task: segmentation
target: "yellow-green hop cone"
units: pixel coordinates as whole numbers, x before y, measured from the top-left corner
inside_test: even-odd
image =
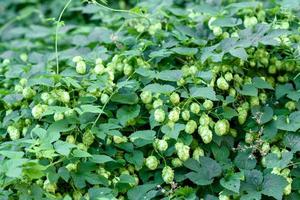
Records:
[[[183,112],[182,110],[181,116],[184,121],[188,121],[190,118],[190,111],[188,110],[184,110]]]
[[[156,109],[162,106],[163,105],[163,101],[160,99],[158,99],[154,101],[153,104],[153,108]]]
[[[180,160],[185,161],[190,157],[189,153],[190,149],[190,147],[186,145],[183,145],[181,148],[177,149],[177,154]]]
[[[64,114],[62,113],[55,113],[53,117],[54,121],[58,121],[64,119]]]
[[[57,188],[56,184],[54,183],[50,183],[50,182],[48,179],[44,181],[43,188],[45,191],[51,193],[55,193],[55,192]]]
[[[174,178],[174,172],[172,168],[168,166],[165,166],[162,171],[162,177],[165,183],[169,183],[168,184],[173,182]]]
[[[248,114],[247,110],[243,110],[245,109],[241,110],[238,112],[238,121],[240,125],[242,125],[246,122]]]
[[[23,89],[22,94],[24,97],[24,98],[29,99],[35,96],[36,95],[36,91],[29,87],[27,87]]]
[[[163,109],[156,109],[154,112],[154,117],[155,121],[160,122],[160,123],[164,121],[165,119],[165,113]]]
[[[229,124],[228,120],[224,119],[217,121],[214,127],[215,132],[218,136],[222,136],[227,134],[228,133],[230,128],[230,124]]]
[[[94,141],[95,137],[92,132],[91,130],[87,130],[83,135],[82,141],[85,146],[90,146]]]
[[[211,110],[213,107],[213,102],[210,100],[205,100],[203,104],[203,107],[207,110]]]
[[[181,167],[183,164],[183,162],[178,158],[173,158],[171,161],[173,167],[178,168],[176,167]]]
[[[190,109],[192,113],[197,114],[200,112],[200,107],[198,103],[193,102],[190,106]]]
[[[156,139],[154,143],[154,146],[158,151],[163,152],[167,150],[168,146],[168,145],[167,141],[162,139],[163,140]]]
[[[204,156],[204,150],[202,148],[198,147],[193,151],[193,156],[192,154],[193,159],[197,160],[198,162],[199,160],[199,158],[203,156]]]
[[[37,104],[39,105],[37,105],[33,107],[31,112],[33,117],[36,119],[40,119],[45,111],[46,111],[46,109],[45,105]]]
[[[197,128],[197,123],[193,120],[189,120],[186,125],[185,128],[185,132],[189,134],[190,134],[194,133]]]
[[[246,133],[245,138],[245,142],[249,144],[250,144],[254,142],[254,135],[251,133]]]
[[[100,98],[100,102],[103,104],[106,104],[109,100],[109,95],[105,94],[107,93],[102,93]]]
[[[19,139],[20,137],[20,132],[16,127],[12,126],[8,126],[7,131],[11,140],[13,141]]]
[[[152,93],[149,91],[143,91],[140,95],[140,97],[142,101],[144,104],[148,104],[152,102]]]
[[[86,72],[86,64],[82,59],[80,62],[79,60],[76,64],[76,72],[79,74],[85,74]]]
[[[147,167],[148,168],[151,170],[154,170],[158,167],[159,163],[158,159],[154,156],[149,156],[147,159],[146,157],[145,164]]]
[[[212,131],[208,128],[210,127],[206,125],[204,126],[199,126],[198,129],[198,133],[201,137],[204,143],[207,144],[211,142],[212,140]]]
[[[209,124],[211,120],[211,118],[206,114],[204,113],[200,116],[199,121],[200,125],[206,126],[204,125],[209,125]]]
[[[179,109],[175,109],[177,108],[173,109],[173,110],[169,112],[168,117],[169,120],[173,122],[177,122],[178,121],[180,116],[180,112]]]
[[[171,103],[175,105],[179,103],[180,101],[180,97],[178,93],[174,92],[170,95],[170,99]]]
[[[226,80],[222,77],[221,77],[217,79],[217,87],[222,90],[224,90],[224,91],[229,89],[229,85]]]

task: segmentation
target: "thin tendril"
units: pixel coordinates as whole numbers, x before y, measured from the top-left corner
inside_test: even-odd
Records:
[[[70,4],[72,0],[69,0],[65,5],[59,16],[58,20],[57,21],[55,35],[55,49],[56,65],[56,72],[58,75],[59,71],[59,63],[58,48],[58,33],[60,25],[61,19],[63,15],[63,14],[67,8]]]

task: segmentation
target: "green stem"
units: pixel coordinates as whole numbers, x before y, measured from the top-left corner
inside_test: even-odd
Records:
[[[70,4],[72,0],[69,0],[65,5],[61,12],[57,21],[55,34],[55,49],[56,65],[56,73],[59,74],[59,63],[58,48],[58,33],[60,25],[61,19],[63,15],[63,14],[67,8]]]

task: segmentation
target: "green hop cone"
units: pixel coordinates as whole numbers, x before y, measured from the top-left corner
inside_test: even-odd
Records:
[[[66,165],[66,169],[70,172],[72,171],[76,171],[77,169],[77,164],[73,163],[68,163],[70,164]]]
[[[51,97],[51,95],[47,92],[45,92],[41,94],[41,98],[43,102],[48,104],[48,102]]]
[[[214,128],[215,133],[219,136],[221,136],[225,135],[229,132],[230,128],[230,124],[229,124],[228,120],[224,119],[217,121]]]
[[[261,153],[264,155],[266,155],[270,150],[270,144],[268,142],[264,142],[262,145],[261,149]]]
[[[164,121],[165,119],[165,111],[164,110],[159,108],[160,109],[156,109],[154,112],[154,118],[156,122],[160,122],[160,123]]]
[[[205,100],[203,104],[203,107],[207,110],[211,110],[213,107],[213,102],[210,100]]]
[[[115,144],[119,144],[127,142],[128,140],[126,136],[118,136],[114,135],[113,137],[113,141]]]
[[[100,100],[102,104],[106,104],[109,100],[109,95],[105,94],[107,93],[102,93],[100,99]]]
[[[254,141],[254,135],[250,133],[246,133],[245,138],[245,142],[249,144],[253,143]]]
[[[158,99],[154,101],[153,104],[153,108],[156,109],[162,106],[163,105],[163,101],[160,99]]]
[[[219,77],[217,80],[217,87],[220,89],[225,91],[229,89],[229,85],[226,80],[222,77]]]
[[[186,145],[183,145],[183,147],[179,148],[177,151],[178,158],[183,161],[187,161],[185,160],[189,159],[190,155],[189,156],[190,147]]]
[[[200,112],[200,107],[198,103],[193,102],[190,106],[190,109],[192,113],[197,114]]]
[[[72,61],[75,63],[79,63],[77,62],[83,61],[83,58],[80,56],[74,56],[72,59]]]
[[[173,158],[171,161],[173,167],[178,168],[176,167],[181,167],[183,164],[183,162],[178,158]]]
[[[39,104],[35,106],[32,108],[32,116],[36,119],[40,119],[45,111],[46,111],[47,107],[44,105]]]
[[[17,84],[16,86],[15,84],[14,91],[18,93],[22,93],[23,91],[23,87],[19,84]],[[23,96],[24,96],[24,95],[23,94]]]
[[[92,132],[91,130],[87,130],[83,135],[82,141],[85,146],[90,146],[94,141],[95,137]]]
[[[76,64],[76,72],[79,74],[85,74],[86,72],[86,64],[82,59],[80,62],[79,60]]]
[[[103,64],[101,63],[97,64],[96,65],[94,68],[94,73],[98,75],[102,75],[105,71],[105,68]]]
[[[233,77],[232,73],[228,72],[224,75],[225,80],[229,82],[234,79],[233,78]]]
[[[283,176],[287,178],[289,177],[291,170],[288,168],[286,168],[281,171],[281,176]]]
[[[190,118],[190,111],[188,110],[184,110],[183,112],[182,110],[181,116],[184,121],[188,121]]]
[[[28,81],[27,79],[23,78],[21,78],[19,82],[22,87],[25,87]]]
[[[180,101],[180,97],[178,93],[174,92],[170,95],[170,99],[171,103],[175,105],[179,103]]]
[[[199,158],[203,156],[204,156],[204,151],[201,147],[197,147],[193,152],[193,156],[192,154],[193,159],[197,160],[198,162],[199,160]]]
[[[48,179],[44,181],[43,188],[46,192],[52,193],[56,193],[55,192],[57,189],[57,187],[55,183],[50,183],[50,182]]]
[[[229,196],[221,194],[219,196],[219,200],[230,200]]]
[[[168,166],[165,166],[162,171],[162,177],[165,183],[169,183],[168,184],[173,182],[174,178],[174,172],[172,168]]]
[[[67,104],[68,103],[70,102],[70,96],[68,92],[63,90],[58,90],[57,92],[57,96],[58,100],[62,102]]]
[[[147,159],[146,157],[145,164],[147,167],[148,168],[151,170],[154,170],[158,167],[159,163],[158,159],[154,156],[149,156]]]
[[[250,17],[246,16],[244,19],[244,26],[247,28],[251,27],[257,24],[258,22],[256,17],[254,16]]]
[[[212,140],[212,131],[208,128],[210,127],[206,125],[204,126],[199,126],[198,129],[198,133],[201,137],[204,143],[207,144],[211,142]]]
[[[68,135],[66,138],[66,142],[70,144],[75,144],[76,141],[74,136],[72,135]]]
[[[29,99],[35,96],[36,95],[36,91],[29,87],[25,87],[22,92],[22,96],[23,94],[24,98]]]
[[[290,111],[294,111],[296,108],[296,102],[292,101],[288,101],[285,105],[285,108],[289,110]]]
[[[148,104],[152,102],[152,93],[149,91],[143,91],[140,95],[140,97],[142,101],[144,104]]]
[[[238,121],[240,125],[244,124],[246,122],[248,114],[247,110],[242,109],[242,111],[241,109],[238,113]]]
[[[185,128],[185,132],[189,134],[190,134],[194,133],[197,128],[197,123],[193,120],[189,120],[186,125]]]
[[[58,121],[64,119],[64,114],[62,113],[55,113],[53,117],[54,121]]]
[[[12,126],[8,126],[7,131],[11,140],[13,141],[19,139],[20,137],[20,132],[16,127]]]
[[[199,121],[200,125],[204,125],[202,126],[206,125],[210,125],[209,124],[211,120],[211,118],[206,114],[204,113],[200,116]]]
[[[177,108],[173,109],[173,110],[169,112],[168,117],[169,120],[173,122],[177,122],[179,119],[180,113],[179,109],[175,109]]]
[[[217,26],[219,27],[214,27],[213,29],[213,33],[215,36],[219,36],[222,35],[223,32],[221,27]]]
[[[168,144],[166,140],[162,139],[163,140],[156,139],[154,143],[155,148],[159,151],[162,152],[166,151],[168,147]]]
[[[126,63],[125,63],[123,71],[124,75],[129,76],[131,73],[132,75],[133,69],[134,68],[130,65]]]

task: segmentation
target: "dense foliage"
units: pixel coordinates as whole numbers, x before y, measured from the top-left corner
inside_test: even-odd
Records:
[[[221,200],[300,199],[300,100],[300,1],[294,0],[249,2],[184,0],[106,1],[53,0],[49,1],[35,0],[10,0],[0,2],[0,200],[18,199],[27,200],[60,199],[69,200],[156,199]]]

